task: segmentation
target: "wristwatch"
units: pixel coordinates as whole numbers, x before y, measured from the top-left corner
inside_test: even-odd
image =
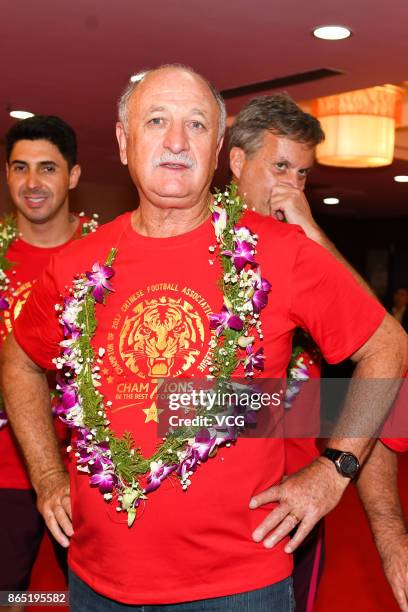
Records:
[[[334,463],[339,474],[347,478],[354,479],[357,475],[359,471],[360,467],[359,461],[355,455],[350,452],[346,452],[339,450],[330,448],[326,448],[322,455],[330,460]]]

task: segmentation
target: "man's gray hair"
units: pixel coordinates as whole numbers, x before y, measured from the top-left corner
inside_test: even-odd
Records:
[[[224,100],[216,88],[204,77],[198,73],[191,67],[176,63],[171,64],[165,64],[156,68],[144,70],[135,75],[132,80],[128,84],[122,93],[118,103],[118,119],[122,124],[126,134],[128,129],[128,109],[129,101],[136,88],[148,75],[160,70],[168,68],[173,68],[186,71],[202,80],[207,85],[215,100],[218,106],[219,110],[218,141],[223,137],[225,130],[227,113]]]
[[[269,132],[277,136],[282,136],[291,140],[314,147],[324,140],[324,133],[318,120],[309,114],[304,112],[287,93],[280,92],[252,99],[247,105],[243,107],[235,119],[229,131],[229,151],[234,147],[240,147],[245,153],[247,157],[251,157],[262,145],[265,134]]]

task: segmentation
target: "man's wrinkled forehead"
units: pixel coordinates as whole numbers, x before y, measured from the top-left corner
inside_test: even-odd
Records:
[[[218,121],[218,115],[219,111],[217,103],[207,85],[199,76],[184,70],[171,68],[159,70],[147,75],[134,91],[129,102],[129,118],[131,122],[132,115],[142,114],[156,109],[169,110],[180,106],[193,112],[198,112],[215,122]]]

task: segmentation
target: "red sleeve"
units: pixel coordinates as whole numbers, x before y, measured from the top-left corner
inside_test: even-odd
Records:
[[[408,451],[408,420],[407,416],[408,398],[408,373],[406,373],[397,397],[395,401],[392,409],[383,427],[381,434],[381,440],[389,449],[399,452],[403,452]]]
[[[292,281],[290,315],[295,324],[308,330],[320,348],[326,360],[330,363],[337,363],[349,357],[365,343],[379,326],[385,315],[385,309],[359,285],[350,272],[322,247],[309,239],[299,232],[297,236],[299,247],[294,265]]]
[[[392,450],[398,452],[404,452],[408,451],[408,438],[381,438],[381,442],[386,446]]]
[[[56,304],[61,304],[62,299],[56,283],[56,276],[54,271],[55,259],[53,258],[34,286],[26,303],[15,323],[13,330],[17,342],[34,363],[45,369],[55,369],[52,359],[59,355],[60,350],[59,344],[63,339],[62,328],[58,319],[58,314],[55,308]]]

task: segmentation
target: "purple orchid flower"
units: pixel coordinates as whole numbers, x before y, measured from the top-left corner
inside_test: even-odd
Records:
[[[3,311],[9,309],[9,303],[7,299],[2,295],[0,293],[0,311]]]
[[[263,347],[259,348],[254,354],[254,351],[252,345],[246,347],[246,352],[247,356],[244,363],[246,373],[253,373],[253,370],[256,369],[260,371],[264,371],[264,359],[265,359],[263,351]]]
[[[216,238],[218,242],[222,239],[222,235],[226,227],[227,223],[227,215],[226,210],[220,207],[214,205],[212,215],[212,222],[215,230]]]
[[[235,247],[235,251],[222,251],[222,255],[230,256],[234,265],[239,273],[245,266],[248,263],[252,265],[256,265],[256,262],[254,258],[254,248],[251,244],[246,241],[237,241]]]
[[[91,486],[97,486],[102,494],[110,493],[113,489],[116,481],[114,474],[110,471],[101,471],[91,475],[90,478],[90,482]]]
[[[235,440],[237,436],[237,426],[229,424],[226,421],[225,424],[215,424],[214,428],[216,432],[216,437],[214,440],[214,447],[231,442]],[[227,411],[224,414],[227,416],[238,414],[235,410],[232,413]],[[218,416],[222,416],[221,414]]]
[[[217,439],[216,435],[212,435],[208,429],[201,429],[196,435],[193,442],[188,445],[184,459],[178,467],[177,472],[182,480],[186,478],[189,472],[195,472],[198,466],[199,462],[205,462],[216,445]]]
[[[5,427],[8,422],[7,416],[4,410],[0,409],[0,430],[4,427]]]
[[[207,429],[201,429],[196,435],[193,443],[192,448],[199,461],[206,461],[214,446],[215,437],[211,435],[210,431]]]
[[[217,436],[215,440],[215,447],[219,447],[234,443],[236,440],[236,435],[231,435],[231,432],[227,430],[217,432]]]
[[[287,388],[285,393],[284,402],[285,409],[290,409],[295,399],[300,392],[302,386],[304,382],[308,381],[310,377],[308,369],[304,362],[304,358],[301,356],[299,356],[294,365],[289,371],[288,378],[289,378]]]
[[[76,387],[73,381],[71,382],[68,381],[61,376],[57,374],[56,380],[58,388],[61,392],[61,401],[64,406],[69,409],[78,404],[78,396]]]
[[[217,337],[221,334],[226,327],[238,331],[242,331],[244,323],[241,318],[234,314],[224,305],[221,310],[221,313],[217,314],[212,313],[210,316],[210,328],[216,330]]]
[[[161,485],[162,481],[166,478],[173,472],[177,469],[177,465],[174,464],[170,465],[163,464],[159,462],[152,462],[150,466],[151,471],[147,477],[147,484],[145,492],[149,493],[156,490]]]
[[[255,285],[255,291],[252,298],[253,309],[255,313],[259,313],[263,308],[265,308],[268,302],[268,294],[271,290],[271,286],[270,282],[266,279],[261,277],[259,272]]]
[[[74,427],[75,425],[71,417],[71,412],[73,413],[77,410],[79,406],[77,389],[73,383],[69,381],[61,375],[57,375],[56,380],[60,395],[59,400],[53,403],[53,414],[59,417],[63,422],[69,426]]]
[[[64,337],[70,337],[74,334],[77,334],[77,338],[80,334],[80,330],[75,323],[76,318],[77,314],[77,301],[73,298],[64,298],[64,310],[62,314],[61,319],[63,326]]]
[[[90,479],[90,484],[93,486],[97,486],[102,494],[110,493],[113,489],[117,481],[114,471],[114,466],[111,460],[105,457],[95,456],[97,457],[91,456],[91,458],[88,462],[88,467],[91,474]]]
[[[99,303],[103,303],[105,290],[113,292],[114,290],[109,280],[115,273],[112,267],[95,263],[92,267],[92,272],[85,272],[88,279],[88,281],[85,286],[94,287],[92,294],[95,300]]]
[[[184,480],[189,472],[195,472],[198,466],[199,459],[197,454],[192,447],[193,446],[188,446],[184,460],[179,465],[177,470],[177,474]]]

